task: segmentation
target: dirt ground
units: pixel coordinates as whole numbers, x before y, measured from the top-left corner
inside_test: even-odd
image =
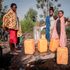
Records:
[[[56,58],[44,60],[40,60],[32,62],[29,64],[24,65],[23,63],[25,63],[21,61],[21,56],[24,56],[21,54],[22,52],[18,54],[20,55],[16,56],[15,56],[8,53],[1,56],[0,57],[0,70],[70,70],[70,58],[69,60],[70,56],[70,39],[68,39],[68,45],[67,43],[68,50],[69,52],[67,53],[69,53],[68,56],[69,61],[68,59],[68,65],[60,65],[56,64]]]

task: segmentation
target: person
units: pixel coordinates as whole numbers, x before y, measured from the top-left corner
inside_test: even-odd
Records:
[[[17,32],[18,28],[17,19],[17,5],[14,3],[12,3],[10,7],[10,9],[3,17],[3,28],[7,28],[9,32],[9,40],[10,48],[13,54],[18,54],[16,53],[16,49],[17,37]]]
[[[49,12],[49,16],[46,17],[46,25],[42,27],[43,28],[41,29],[46,28],[46,38],[48,41],[49,43],[50,41],[50,39],[52,32],[55,21],[54,15],[54,11],[53,7],[50,7]]]
[[[3,41],[8,41],[8,31],[7,30],[3,30]]]
[[[2,26],[0,26],[0,39],[3,41],[8,41],[8,31],[7,30],[2,28]]]
[[[17,37],[17,49],[21,49],[22,47],[22,41],[23,37],[22,39],[22,33],[21,24],[19,22],[19,18],[17,16],[18,21],[16,22],[18,22],[18,26]]]
[[[56,39],[60,39],[59,40],[60,47],[65,47],[67,42],[66,34],[65,27],[65,21],[64,14],[63,10],[59,10],[58,13],[58,17],[55,24],[54,23],[54,28],[52,33],[52,37],[50,38],[54,39],[52,38]]]
[[[33,30],[34,34],[33,32],[34,36],[35,44],[37,44],[39,39],[41,38],[41,30],[40,23],[37,21],[36,25],[35,25]]]

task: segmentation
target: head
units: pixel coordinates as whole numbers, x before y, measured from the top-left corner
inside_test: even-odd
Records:
[[[58,17],[60,18],[64,15],[64,11],[63,10],[59,10],[58,13]]]
[[[54,12],[54,11],[53,7],[50,7],[49,12],[50,16],[53,16]]]
[[[13,11],[16,12],[17,6],[15,3],[12,3],[11,6],[10,6]]]

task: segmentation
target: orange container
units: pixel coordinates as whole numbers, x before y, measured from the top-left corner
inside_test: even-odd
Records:
[[[46,39],[45,36],[45,34],[42,34],[41,37],[41,39]]]
[[[51,52],[55,52],[59,46],[59,39],[51,39],[49,47],[49,49]]]
[[[68,64],[68,48],[66,47],[58,47],[57,52],[57,64]]]
[[[46,39],[40,39],[38,42],[38,50],[40,53],[47,52],[48,46],[47,47],[48,44]]]
[[[28,39],[24,41],[24,50],[25,54],[34,54],[35,50],[35,48],[34,39]]]

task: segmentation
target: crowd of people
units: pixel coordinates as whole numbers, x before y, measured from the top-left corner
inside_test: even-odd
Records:
[[[63,10],[59,10],[58,13],[57,17],[59,18],[55,19],[54,16],[54,8],[52,7],[50,7],[49,12],[49,16],[46,17],[46,25],[41,27],[41,29],[42,31],[45,27],[46,29],[46,35],[45,33],[47,41],[50,42],[50,40],[54,38],[55,39],[59,39],[60,43],[61,48],[62,47],[65,47],[66,45],[66,41],[67,43],[66,38],[65,23],[64,14]],[[18,51],[16,49],[21,46],[19,46],[19,45],[21,37],[22,37],[21,25],[19,23],[19,19],[17,15],[17,5],[14,3],[12,3],[10,7],[10,9],[3,17],[3,28],[6,29],[7,27],[9,34],[9,43],[11,51],[13,54],[17,54]],[[39,36],[38,34],[37,36]]]
[[[41,35],[40,35],[42,30],[45,28],[46,30],[46,35],[45,33],[46,37],[46,38],[48,42],[49,44],[51,40],[52,39],[56,39],[54,40],[58,39],[60,41],[60,45],[61,47],[65,47],[67,42],[66,34],[65,27],[66,26],[67,26],[64,15],[64,11],[63,10],[59,10],[58,13],[57,18],[55,18],[54,13],[54,8],[52,7],[50,7],[49,12],[49,16],[46,17],[46,25],[40,27],[39,24],[35,26],[35,27],[34,32],[35,31],[34,36],[35,41],[37,42],[41,37]],[[39,29],[37,30],[35,30],[35,29]]]
[[[63,10],[59,10],[58,13],[57,17],[58,15],[58,17],[55,21],[54,16],[54,10],[52,6],[49,10],[49,13],[50,15],[46,17],[46,27],[45,25],[46,29],[46,37],[49,42],[50,42],[51,39],[59,39],[60,43],[61,48],[62,47],[65,47],[66,45],[66,36],[65,25],[65,21],[64,14]]]

